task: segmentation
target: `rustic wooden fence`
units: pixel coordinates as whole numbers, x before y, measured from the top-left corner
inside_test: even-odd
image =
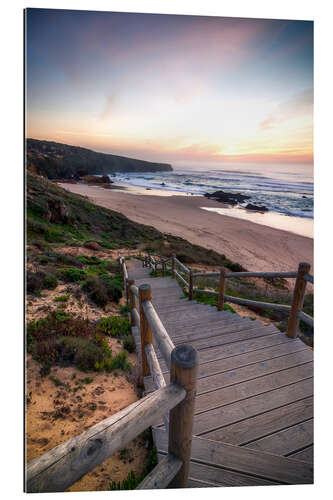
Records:
[[[221,268],[219,272],[206,273],[202,272],[195,273],[181,262],[173,254],[172,258],[164,259],[165,265],[171,261],[172,278],[177,278],[188,292],[189,300],[193,300],[193,295],[199,293],[218,297],[218,310],[222,312],[224,303],[227,302],[247,306],[258,307],[272,310],[289,312],[289,317],[287,331],[288,337],[293,338],[297,337],[299,323],[300,319],[312,327],[314,327],[314,321],[312,317],[302,311],[307,282],[314,283],[314,279],[310,272],[310,264],[306,263],[300,263],[297,271],[285,272],[228,272],[225,268]],[[292,304],[288,305],[252,300],[231,296],[225,294],[225,286],[227,278],[273,278],[296,279],[293,294]],[[195,288],[194,282],[197,277],[214,278],[218,278],[219,282],[218,291]],[[158,260],[158,256],[148,256],[145,260],[145,266],[155,267]]]
[[[131,309],[131,323],[139,328],[141,337],[142,368],[143,376],[151,375],[155,384],[156,390],[117,413],[93,426],[81,434],[61,444],[26,465],[26,492],[59,492],[64,491],[79,479],[125,446],[147,428],[160,422],[163,418],[169,433],[168,454],[139,485],[138,489],[166,488],[168,486],[176,488],[186,487],[190,464],[195,391],[197,374],[198,357],[195,349],[188,345],[174,346],[151,302],[151,289],[149,285],[141,285],[138,289],[134,282],[129,280],[125,260],[120,256],[119,261],[122,272],[127,296]],[[154,338],[170,370],[170,383],[166,385],[153,345]]]

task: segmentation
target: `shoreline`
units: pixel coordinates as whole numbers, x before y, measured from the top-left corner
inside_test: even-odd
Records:
[[[218,252],[237,262],[250,271],[289,271],[296,270],[300,261],[308,261],[313,267],[313,239],[308,237],[227,215],[222,215],[212,211],[202,210],[203,206],[211,208],[225,208],[223,204],[200,196],[166,195],[156,194],[150,190],[143,194],[144,189],[137,188],[129,189],[116,189],[108,190],[100,187],[83,184],[58,184],[67,190],[87,197],[94,203],[121,213],[133,221],[142,224],[155,227],[159,231],[181,237],[190,242]]]

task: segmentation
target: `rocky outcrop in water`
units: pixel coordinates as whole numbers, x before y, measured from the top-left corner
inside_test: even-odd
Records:
[[[220,190],[213,193],[205,193],[204,196],[210,199],[224,203],[232,205],[237,205],[235,204],[241,203],[251,198],[250,196],[239,194],[241,193],[228,193],[221,190]]]
[[[268,208],[264,206],[255,205],[250,203],[248,204],[247,204],[245,208],[248,210],[263,212],[267,212],[268,210]]]

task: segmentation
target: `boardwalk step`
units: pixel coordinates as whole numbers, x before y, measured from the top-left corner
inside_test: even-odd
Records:
[[[252,476],[256,478],[260,478],[282,484],[309,484],[313,483],[313,469],[311,465],[307,463],[273,454],[232,445],[204,438],[193,437],[191,459],[192,461]],[[159,453],[167,453],[168,440],[168,436],[165,430],[161,428],[153,428],[154,439]]]

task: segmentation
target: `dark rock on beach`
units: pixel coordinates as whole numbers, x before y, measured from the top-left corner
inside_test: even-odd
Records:
[[[211,199],[224,203],[235,205],[238,203],[241,203],[251,198],[250,196],[239,194],[241,193],[227,193],[221,190],[213,193],[205,193],[204,196]]]
[[[245,208],[249,210],[263,212],[267,212],[268,210],[268,208],[264,206],[260,206],[249,203],[248,203]]]

